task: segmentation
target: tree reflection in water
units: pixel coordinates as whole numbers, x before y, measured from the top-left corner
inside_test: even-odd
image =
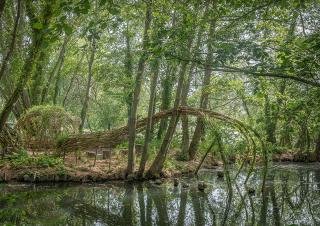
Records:
[[[255,171],[248,183],[257,193],[249,194],[243,183],[246,175],[241,173],[237,178],[236,185],[233,181],[231,193],[224,181],[216,179],[216,173],[211,171],[202,171],[199,178],[206,181],[210,184],[205,192],[198,191],[196,179],[184,178],[185,182],[190,184],[190,188],[174,187],[171,182],[157,186],[149,182],[134,184],[117,183],[111,184],[71,186],[43,185],[39,186],[1,185],[0,206],[0,225],[8,224],[15,225],[158,225],[235,225],[286,225],[290,224],[303,225],[320,225],[320,167],[313,165],[279,165],[269,168],[265,183],[261,179],[262,171]],[[231,175],[235,173],[231,170]]]

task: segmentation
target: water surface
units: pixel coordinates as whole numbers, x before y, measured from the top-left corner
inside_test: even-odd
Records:
[[[261,192],[263,183],[262,170],[255,170],[247,185],[243,184],[246,176],[246,172],[240,173],[232,185],[231,192],[224,179],[218,179],[216,171],[212,170],[201,171],[199,178],[183,178],[179,186],[175,188],[170,180],[161,185],[156,185],[150,182],[130,184],[126,183],[116,183],[73,185],[60,184],[50,185],[27,185],[23,184],[13,185],[0,184],[0,225],[198,225],[320,225],[320,166],[316,164],[278,164],[271,167],[266,178],[264,192]],[[197,184],[200,179],[209,184],[204,192],[198,191]],[[235,178],[236,170],[230,170],[231,178]]]

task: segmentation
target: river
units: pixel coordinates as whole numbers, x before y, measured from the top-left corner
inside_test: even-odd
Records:
[[[152,182],[136,183],[115,182],[96,184],[0,184],[0,225],[151,225],[285,225],[320,225],[320,164],[273,164],[268,170],[267,178],[263,181],[263,169],[256,169],[245,186],[244,182],[247,174],[245,170],[237,175],[237,170],[230,168],[230,176],[232,180],[232,188],[228,187],[224,178],[218,178],[216,170],[201,170],[198,177],[182,177],[178,187],[174,186],[172,180],[167,180],[159,186]],[[208,187],[203,191],[198,190],[198,181],[204,181]]]

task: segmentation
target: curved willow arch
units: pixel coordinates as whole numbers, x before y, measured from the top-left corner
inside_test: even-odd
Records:
[[[107,131],[102,131],[84,134],[77,134],[71,135],[58,145],[59,147],[65,149],[74,149],[76,148],[85,150],[86,149],[102,147],[114,147],[122,142],[127,138],[128,134],[128,126],[125,126],[118,128]],[[223,114],[208,110],[196,108],[188,107],[180,107],[178,108],[160,112],[155,114],[153,117],[153,124],[155,124],[163,118],[170,117],[172,116],[173,112],[181,114],[185,114],[200,117],[205,117],[214,118],[228,123],[242,129],[243,132],[247,133],[251,133],[261,141],[261,145],[265,151],[264,144],[262,141],[260,136],[254,129],[238,120],[232,118]],[[147,118],[145,118],[137,121],[136,130],[141,132],[145,127],[147,122]],[[264,153],[266,159],[266,150]]]

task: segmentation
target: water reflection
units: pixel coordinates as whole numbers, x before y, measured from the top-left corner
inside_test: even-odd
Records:
[[[268,170],[265,183],[263,183],[261,170],[254,173],[248,183],[249,188],[243,184],[246,174],[240,174],[230,190],[224,181],[217,179],[216,172],[212,171],[201,171],[200,179],[209,182],[209,187],[203,192],[198,191],[196,178],[185,178],[183,182],[191,185],[175,188],[171,182],[158,186],[151,183],[137,184],[126,184],[122,183],[112,184],[69,186],[22,186],[0,185],[0,225],[8,224],[13,225],[178,225],[285,225],[320,225],[320,167],[316,165],[277,165]],[[237,172],[231,172],[232,177]]]

